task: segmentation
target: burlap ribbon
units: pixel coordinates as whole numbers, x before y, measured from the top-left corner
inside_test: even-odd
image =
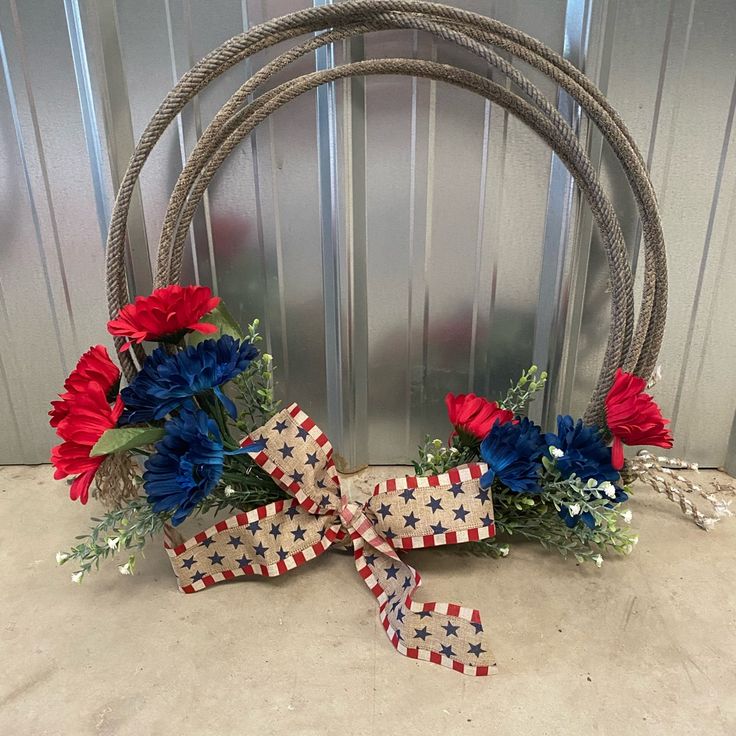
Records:
[[[440,664],[466,674],[484,676],[495,670],[495,663],[486,641],[479,611],[456,604],[414,601],[412,597],[422,581],[417,571],[399,558],[396,551],[474,541],[495,535],[490,489],[481,489],[479,478],[487,468],[481,464],[464,466],[436,476],[398,478],[379,483],[367,503],[357,503],[341,495],[340,480],[331,458],[333,450],[326,436],[295,403],[275,416],[242,444],[255,443],[259,449],[248,454],[293,497],[223,520],[176,547],[169,538],[165,543],[181,590],[187,594],[241,575],[277,576],[306,563],[349,535],[352,542],[356,569],[378,601],[380,620],[393,646],[404,656]]]

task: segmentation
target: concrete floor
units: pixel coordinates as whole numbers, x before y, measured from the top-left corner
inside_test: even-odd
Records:
[[[736,735],[736,520],[725,520],[709,535],[684,519],[673,505],[642,487],[631,503],[641,542],[630,559],[607,561],[601,569],[579,567],[533,545],[516,544],[507,560],[479,559],[444,550],[411,553],[410,559],[424,575],[423,600],[456,600],[481,609],[497,656],[500,674],[487,678],[472,678],[397,655],[380,628],[374,601],[347,556],[332,552],[293,573],[271,580],[238,580],[186,596],[179,593],[162,547],[153,542],[135,577],[122,577],[112,564],[80,586],[71,585],[67,568],[57,568],[53,556],[85,529],[89,511],[67,501],[65,484],[52,481],[49,467],[0,467],[0,653],[0,733],[15,736],[50,734],[188,735],[457,734],[509,735],[644,734]]]

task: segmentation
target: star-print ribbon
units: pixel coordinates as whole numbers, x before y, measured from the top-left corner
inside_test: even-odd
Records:
[[[224,520],[179,545],[167,537],[166,547],[181,590],[189,594],[221,581],[244,575],[277,576],[306,563],[349,535],[357,571],[378,601],[380,620],[393,646],[406,657],[433,662],[466,674],[482,676],[495,671],[495,663],[486,641],[479,611],[456,604],[414,601],[413,595],[422,582],[419,573],[400,558],[397,551],[481,540],[495,535],[491,491],[480,487],[480,477],[487,468],[482,464],[465,465],[441,475],[391,479],[378,484],[367,503],[354,502],[341,494],[340,480],[332,459],[332,448],[326,436],[296,404],[292,404],[243,441],[243,445],[256,445],[249,454],[291,497]]]

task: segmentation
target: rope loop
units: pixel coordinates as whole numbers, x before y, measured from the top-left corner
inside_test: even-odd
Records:
[[[611,293],[610,328],[603,363],[585,415],[586,422],[605,426],[604,401],[618,367],[648,378],[655,367],[663,335],[667,302],[667,278],[664,240],[654,191],[642,156],[626,126],[604,96],[582,72],[539,41],[497,20],[452,7],[422,0],[349,0],[336,5],[313,7],[271,20],[229,39],[197,63],[166,96],[142,134],[121,183],[112,214],[107,243],[107,301],[111,318],[130,300],[126,272],[126,225],[133,191],[148,156],[174,118],[203,89],[232,66],[272,46],[304,36],[309,36],[256,71],[219,110],[197,143],[178,178],[166,212],[157,254],[155,284],[156,288],[180,281],[184,244],[190,224],[212,178],[234,148],[271,114],[301,94],[338,79],[372,75],[408,75],[450,84],[487,98],[521,120],[552,148],[570,172],[590,208],[606,255]],[[645,255],[643,285],[636,321],[633,277],[619,219],[574,131],[535,85],[498,53],[513,56],[545,74],[575,99],[608,142],[624,170],[638,207]],[[259,89],[293,62],[323,46],[354,37],[394,29],[408,29],[425,32],[463,48],[491,65],[507,78],[514,91],[460,67],[424,60],[399,58],[358,61],[296,77],[256,96]],[[137,370],[135,361],[116,338],[116,346],[124,373],[130,380]],[[144,357],[140,350],[135,354],[139,363]]]

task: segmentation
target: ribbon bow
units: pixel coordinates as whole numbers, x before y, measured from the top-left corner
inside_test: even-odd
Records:
[[[479,611],[456,604],[414,601],[412,596],[421,583],[420,573],[399,558],[397,551],[480,540],[495,535],[490,489],[481,488],[479,479],[487,468],[482,464],[467,465],[436,476],[389,479],[377,485],[367,503],[358,503],[343,497],[328,438],[295,403],[275,416],[242,443],[256,446],[249,454],[293,499],[281,500],[219,522],[175,547],[170,537],[164,542],[181,590],[187,594],[241,575],[278,576],[322,554],[326,549],[350,535],[356,569],[377,600],[381,622],[393,646],[406,657],[433,662],[469,675],[484,676],[495,670],[495,662],[486,644]]]

